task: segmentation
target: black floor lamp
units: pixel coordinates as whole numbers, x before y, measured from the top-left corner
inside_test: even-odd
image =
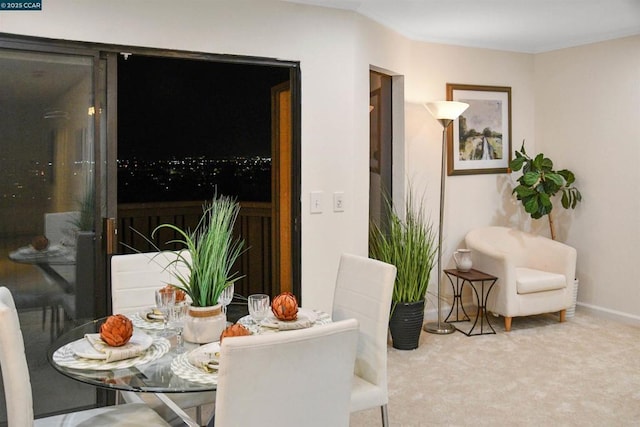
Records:
[[[438,334],[450,334],[456,330],[454,326],[448,323],[442,321],[440,292],[441,294],[441,282],[442,270],[441,265],[443,225],[444,215],[445,183],[446,176],[445,176],[447,153],[446,134],[448,126],[465,111],[469,105],[465,103],[453,101],[438,101],[424,104],[428,111],[440,122],[443,127],[442,136],[442,151],[441,174],[440,197],[439,223],[438,244],[437,273],[437,312],[438,317],[437,322],[426,323],[423,328],[426,332]]]

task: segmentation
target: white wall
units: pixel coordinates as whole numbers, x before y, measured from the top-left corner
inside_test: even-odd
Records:
[[[302,76],[302,294],[304,304],[330,310],[339,254],[349,252],[365,255],[367,250],[369,155],[368,136],[368,73],[371,66],[404,77],[405,106],[404,115],[404,153],[406,172],[418,191],[425,191],[429,210],[436,224],[439,200],[441,127],[421,105],[424,101],[444,99],[446,82],[512,87],[512,136],[515,149],[525,137],[528,150],[536,149],[534,55],[414,42],[352,12],[264,0],[173,1],[135,2],[123,0],[59,0],[47,3],[42,12],[7,13],[0,15],[0,32],[74,40],[208,52],[270,57],[300,61]],[[448,176],[443,261],[450,266],[452,251],[460,246],[466,232],[476,226],[498,224],[531,227],[530,222],[509,195],[514,177],[499,175]],[[309,215],[310,191],[324,191],[325,213]],[[334,191],[344,191],[346,212],[333,214],[330,205]],[[597,295],[593,302],[600,305]]]
[[[366,254],[368,221],[368,63],[356,50],[358,42],[358,22],[363,20],[355,13],[268,0],[226,0],[177,2],[173,0],[139,1],[58,0],[46,4],[43,11],[0,15],[0,32],[82,41],[266,57],[300,61],[302,81],[302,297],[305,304],[330,311],[340,252]],[[310,191],[324,191],[325,213],[312,215],[308,212]],[[345,192],[345,212],[335,213],[329,208],[335,191]]]
[[[432,218],[437,227],[438,220],[442,127],[421,104],[426,101],[446,99],[446,83],[459,83],[481,85],[510,86],[512,93],[512,138],[515,144],[513,148],[519,148],[522,139],[533,140],[534,124],[533,59],[531,55],[491,50],[422,43],[413,43],[411,54],[412,60],[410,71],[406,78],[407,177],[423,187],[432,210]],[[522,211],[512,200],[510,195],[512,188],[512,177],[505,174],[479,174],[446,177],[443,243],[443,268],[453,268],[452,253],[457,249],[464,246],[464,237],[471,229],[486,225],[508,225],[519,226],[523,216]],[[444,279],[443,292],[450,293],[448,282]],[[429,292],[437,291],[434,285]],[[438,303],[432,298],[433,306]]]
[[[608,310],[613,314],[628,314],[633,320],[640,321],[640,288],[637,277],[640,242],[640,137],[640,35],[616,40],[536,55],[535,60],[536,96],[536,135],[538,148],[554,161],[555,167],[571,169],[576,175],[576,185],[583,195],[583,202],[574,211],[559,218],[560,238],[578,249],[577,275],[580,281],[578,301],[589,307]]]

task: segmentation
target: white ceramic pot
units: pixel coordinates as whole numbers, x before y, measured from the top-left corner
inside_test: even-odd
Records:
[[[459,249],[453,254],[454,260],[456,264],[458,270],[462,272],[467,272],[471,270],[472,266],[471,254],[471,250],[467,249]]]
[[[568,318],[574,317],[577,303],[578,290],[579,286],[579,280],[575,277],[572,295],[572,304],[568,309],[567,307],[566,316]]]
[[[222,311],[222,304],[208,307],[198,307],[190,306],[188,313],[184,321],[183,337],[185,341],[202,344],[218,341],[222,332],[226,326],[226,316]]]

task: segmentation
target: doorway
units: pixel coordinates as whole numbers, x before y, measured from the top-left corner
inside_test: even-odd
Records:
[[[370,71],[370,166],[369,213],[370,221],[385,230],[387,221],[387,203],[393,199],[393,150],[392,101],[392,77],[376,71]]]
[[[2,141],[0,188],[0,285],[12,287],[21,298],[19,311],[33,385],[35,415],[39,416],[105,403],[105,393],[68,379],[53,371],[46,360],[46,347],[62,323],[55,323],[69,316],[64,325],[71,325],[82,317],[93,319],[108,314],[109,303],[107,250],[114,247],[112,235],[103,233],[103,229],[114,231],[104,219],[118,220],[117,179],[117,60],[123,47],[13,36],[0,36],[0,107],[4,120],[0,121]],[[126,47],[127,51],[142,55],[173,57],[281,67],[287,70],[289,86],[287,98],[289,119],[289,144],[288,155],[290,206],[280,205],[280,228],[289,231],[287,250],[290,256],[288,276],[294,293],[300,293],[300,209],[300,67],[298,62],[232,56],[169,51]],[[51,268],[58,273],[46,275],[39,267],[10,260],[10,254],[32,243],[33,237],[45,234],[52,245],[65,246],[76,245],[75,253],[89,257],[87,261]],[[70,303],[80,294],[67,287],[56,289],[58,276],[76,281],[76,290],[89,291],[81,297],[90,304],[75,305],[77,309],[90,311],[70,316],[57,304],[53,310],[48,299],[43,304],[39,297],[52,289]],[[168,222],[185,215],[168,209],[153,216],[157,221]],[[0,424],[6,420],[4,397],[0,388]],[[260,218],[254,206],[248,206],[249,219]],[[61,230],[58,234],[46,226],[48,217]],[[271,276],[270,284],[286,283],[277,276]],[[199,202],[194,208],[196,221],[202,209]],[[271,108],[272,92],[270,88],[266,97]],[[89,243],[90,250],[80,250],[81,244]],[[81,272],[74,269],[79,265],[84,267]],[[143,202],[136,207],[144,208],[147,203]],[[239,225],[249,227],[250,221]]]
[[[267,293],[273,297],[283,290],[293,291],[292,264],[292,190],[291,69],[282,65],[229,62],[197,58],[128,53],[117,55],[117,152],[118,254],[136,251],[171,250],[180,249],[178,245],[165,243],[175,238],[168,232],[149,242],[153,228],[164,222],[174,223],[184,229],[194,229],[201,216],[203,203],[217,194],[235,197],[242,205],[235,232],[244,240],[248,249],[233,268],[245,277],[235,283],[235,293],[245,297],[253,293]]]

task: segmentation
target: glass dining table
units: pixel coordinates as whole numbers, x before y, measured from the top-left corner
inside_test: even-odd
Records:
[[[49,347],[47,357],[52,367],[62,374],[74,380],[97,387],[118,391],[158,393],[186,393],[215,391],[217,387],[217,372],[206,371],[190,362],[190,355],[206,346],[215,347],[218,343],[200,345],[184,341],[184,351],[177,351],[177,333],[166,334],[162,322],[146,321],[140,312],[128,315],[134,326],[134,336],[146,343],[146,349],[140,355],[122,360],[108,361],[101,355],[94,358],[92,351],[87,350],[86,335],[97,334],[106,318],[89,321],[66,332],[57,338]],[[286,329],[270,323],[257,324],[248,316],[244,316],[237,321],[248,328],[252,334],[273,333]],[[329,323],[331,319],[327,313],[300,308],[301,312],[312,326]]]
[[[68,247],[61,245],[53,245],[45,250],[38,251],[29,246],[23,247],[9,253],[9,259],[16,263],[33,265],[41,269],[46,276],[51,278],[53,282],[60,286],[64,292],[71,293],[74,291],[74,286],[53,267],[68,266],[75,266],[76,262],[75,257],[75,252]]]
[[[173,333],[168,336],[163,336],[162,322],[150,324],[153,326],[142,328],[133,314],[134,333],[145,338],[151,344],[141,355],[123,360],[110,361],[100,358],[93,358],[84,343],[86,334],[99,334],[100,327],[106,318],[89,321],[66,332],[57,338],[49,347],[47,357],[52,367],[62,374],[72,379],[101,388],[123,391],[160,393],[181,393],[211,391],[216,390],[216,375],[203,375],[198,381],[197,368],[193,367],[194,375],[191,379],[185,370],[185,365],[179,367],[177,362],[186,358],[187,353],[200,345],[184,342],[185,353],[176,353],[177,334]]]

